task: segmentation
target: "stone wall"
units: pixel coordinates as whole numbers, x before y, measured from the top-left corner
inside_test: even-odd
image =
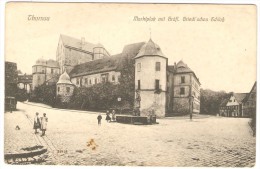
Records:
[[[161,94],[155,94],[154,91],[140,91],[140,95],[141,99],[140,106],[141,116],[146,116],[150,114],[152,111],[158,117],[165,117],[166,98],[166,93],[164,92],[159,93]]]
[[[71,97],[73,94],[74,89],[74,85],[64,84],[57,84],[57,88],[56,92],[57,90],[57,95],[60,96],[61,102],[69,102]],[[67,88],[69,88],[69,91],[67,91]]]
[[[183,114],[187,114],[191,113],[189,111],[190,109],[189,98],[185,97],[187,98],[173,98],[173,113],[176,114],[180,114],[185,115]]]
[[[42,85],[43,84],[44,84],[46,76],[46,74],[44,73],[38,73],[31,75],[33,76],[32,81],[32,88],[34,91],[35,87]]]

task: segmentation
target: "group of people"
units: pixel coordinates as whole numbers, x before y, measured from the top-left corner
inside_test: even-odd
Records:
[[[116,121],[115,110],[112,110],[112,113],[111,113],[108,111],[107,110],[106,116],[106,120],[107,122]],[[98,125],[102,125],[101,124],[102,117],[100,113],[99,114],[97,118],[98,120]],[[110,114],[113,114],[112,115],[112,119],[111,119]]]
[[[48,118],[46,116],[46,112],[45,114],[44,112],[42,117],[39,117],[39,113],[37,111],[34,119],[33,129],[35,130],[35,134],[39,133],[38,132],[38,129],[42,131],[41,137],[42,136],[44,136],[46,131],[47,127]]]

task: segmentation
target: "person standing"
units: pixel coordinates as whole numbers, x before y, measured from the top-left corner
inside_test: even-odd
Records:
[[[101,125],[101,121],[102,117],[100,113],[99,114],[97,118],[98,120],[98,125]]]
[[[36,113],[36,114],[34,118],[34,124],[33,129],[35,129],[35,134],[38,133],[37,129],[40,129],[41,125],[40,124],[40,119],[38,115],[40,114],[37,112]]]
[[[115,112],[115,110],[112,110],[112,121],[116,121]]]
[[[46,114],[47,113],[43,113],[43,117],[41,117],[41,125],[42,135],[40,136],[44,136],[47,128],[48,117],[47,119]]]
[[[107,111],[106,116],[107,123],[108,122],[112,121],[111,120],[110,114],[109,111]]]

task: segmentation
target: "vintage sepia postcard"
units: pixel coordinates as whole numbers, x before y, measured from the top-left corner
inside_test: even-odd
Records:
[[[256,153],[257,43],[257,4],[211,4],[109,3],[65,3],[35,2],[9,2],[5,4],[4,75],[4,126],[3,135],[4,166],[20,165],[119,166],[182,167],[254,167],[256,163]]]

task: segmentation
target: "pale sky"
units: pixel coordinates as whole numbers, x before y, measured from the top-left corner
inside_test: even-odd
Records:
[[[182,59],[196,74],[200,81],[203,89],[221,90],[239,92],[249,92],[256,79],[256,7],[253,5],[190,5],[162,4],[100,4],[78,3],[8,3],[6,9],[5,60],[16,62],[19,69],[24,73],[32,74],[32,66],[38,58],[51,59],[56,59],[56,50],[60,34],[63,34],[77,38],[85,37],[86,42],[96,43],[100,42],[109,51],[111,55],[120,53],[125,45],[139,42],[148,41],[150,37],[150,27],[152,40],[160,46],[162,51],[169,60],[169,66]],[[142,17],[165,17],[165,21],[146,22],[144,21],[133,21],[135,16]],[[208,18],[209,22],[197,21],[183,21],[183,17],[201,17]],[[50,17],[50,21],[28,21],[28,15],[33,15],[36,17]],[[210,17],[224,17],[224,22],[212,22]],[[168,16],[175,17],[179,17],[179,22],[168,21]]]

